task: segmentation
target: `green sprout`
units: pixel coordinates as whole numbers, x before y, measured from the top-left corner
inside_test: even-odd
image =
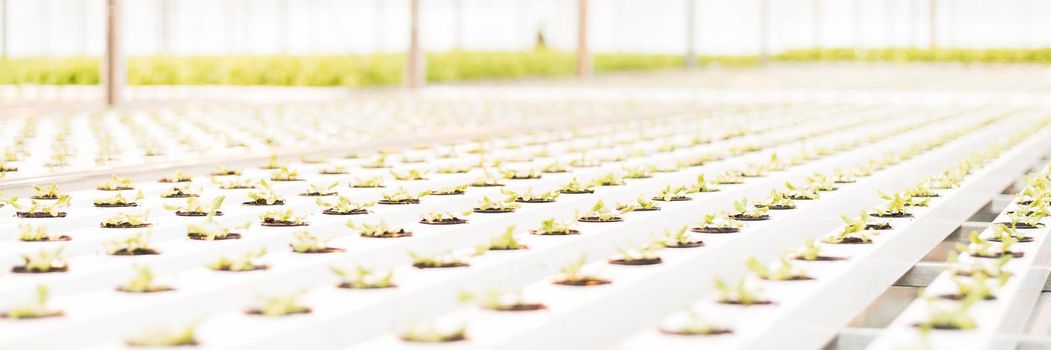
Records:
[[[425,176],[427,172],[426,170],[414,169],[410,169],[405,172],[398,172],[391,169],[390,173],[396,180],[403,181],[419,181],[428,179]]]
[[[757,287],[749,287],[746,283],[746,279],[741,279],[733,286],[729,285],[720,278],[716,277],[714,284],[717,294],[717,298],[718,302],[726,304],[734,304],[746,306],[760,304],[766,304],[770,302],[764,300],[759,296]]]
[[[665,333],[683,335],[711,335],[731,333],[729,329],[723,328],[705,319],[694,309],[690,309],[687,313],[688,318],[681,324],[669,327],[662,327],[661,331]]]
[[[869,243],[873,242],[871,236],[865,231],[868,226],[867,221],[868,217],[866,213],[862,213],[862,216],[857,219],[852,219],[844,215],[839,216],[843,220],[845,224],[840,231],[822,239],[823,243],[834,244],[848,244]]]
[[[300,253],[319,253],[332,251],[334,248],[327,247],[327,242],[321,240],[315,235],[307,231],[299,231],[294,234],[294,240],[289,244],[293,252]]]
[[[660,241],[656,241],[642,245],[627,245],[618,247],[617,249],[618,255],[612,260],[619,260],[627,263],[647,261],[659,261],[662,259],[657,255],[657,251],[665,247]]]
[[[469,264],[464,257],[449,253],[444,253],[428,255],[425,255],[411,251],[407,252],[413,261],[413,266],[419,268],[438,268],[461,267],[468,266]]]
[[[567,166],[563,163],[557,161],[544,166],[542,170],[545,173],[564,173],[569,171]]]
[[[36,297],[33,302],[12,309],[2,313],[3,317],[16,320],[21,319],[31,319],[58,316],[62,315],[63,311],[54,310],[50,309],[47,304],[50,297],[49,289],[43,285],[36,286]]]
[[[215,168],[209,175],[214,176],[237,176],[241,175],[241,171],[233,168],[229,168],[221,164],[217,164]]]
[[[534,169],[524,170],[511,169],[502,171],[504,179],[512,179],[516,180],[525,179],[540,179],[542,176],[540,170]]]
[[[526,246],[520,243],[514,234],[516,226],[511,224],[503,233],[494,237],[487,242],[479,245],[476,250],[478,251],[499,250],[513,250],[526,249]]]
[[[18,197],[11,197],[2,201],[17,209],[21,209],[15,214],[20,217],[62,217],[66,214],[58,209],[63,208],[70,207],[70,196],[63,194],[55,201],[49,204],[36,200],[30,200],[30,204],[28,208],[18,202]]]
[[[93,199],[93,204],[97,207],[133,207],[138,205],[137,201],[144,198],[141,190],[138,190],[133,198],[127,198],[121,193],[117,193],[111,197]]]
[[[239,226],[233,227],[228,227],[220,225],[213,220],[213,217],[209,217],[205,222],[194,224],[188,224],[186,228],[187,235],[192,239],[209,240],[221,240],[235,238],[240,238],[239,234],[233,233],[236,231],[245,231],[252,225],[249,221]]]
[[[135,275],[129,283],[118,287],[118,290],[131,293],[139,293],[158,292],[172,290],[172,288],[167,286],[155,284],[155,277],[149,266],[139,265],[134,265],[133,267],[136,271]]]
[[[34,184],[32,187],[33,191],[32,199],[43,200],[51,200],[58,199],[59,197],[57,184],[53,183],[49,185],[38,185]]]
[[[430,194],[430,190],[423,191],[416,194],[412,194],[406,191],[403,187],[399,187],[395,192],[382,194],[383,199],[378,202],[380,204],[415,204],[419,203],[421,198]]]
[[[826,175],[816,172],[810,176],[806,178],[808,188],[818,191],[834,191],[838,189],[834,180]]]
[[[624,173],[624,178],[629,179],[640,179],[653,177],[654,169],[652,166],[638,166],[634,167],[624,166],[622,169]]]
[[[257,264],[255,261],[265,255],[267,251],[265,245],[258,250],[248,251],[239,259],[233,259],[225,257],[221,257],[217,260],[206,265],[210,269],[217,271],[227,271],[236,272],[251,271],[265,269],[267,265]]]
[[[727,170],[715,178],[712,183],[720,185],[735,184],[741,184],[744,180],[742,175],[740,171]]]
[[[771,209],[791,209],[796,207],[794,200],[789,195],[787,192],[777,190],[772,188],[770,196],[766,199],[755,204],[756,207],[761,207]]]
[[[134,188],[133,180],[128,177],[120,177],[116,175],[112,175],[111,179],[104,182],[96,186],[96,189],[106,191],[133,190]]]
[[[908,209],[910,206],[911,197],[904,196],[900,193],[896,193],[893,195],[888,195],[883,193],[879,193],[882,199],[889,201],[882,206],[874,210],[873,215],[881,217],[903,217],[912,215]]]
[[[436,343],[461,341],[466,339],[466,325],[460,325],[451,329],[440,329],[434,324],[418,325],[403,331],[399,334],[399,338],[405,341],[419,343]]]
[[[199,344],[196,338],[196,324],[176,330],[160,329],[151,330],[143,335],[124,341],[128,346],[135,347],[165,347],[188,346],[194,346]]]
[[[28,242],[64,241],[72,239],[68,236],[62,235],[52,235],[45,225],[34,226],[31,224],[18,225],[20,229],[19,234],[19,240]]]
[[[290,294],[266,297],[259,297],[259,307],[249,310],[250,315],[251,314],[269,317],[281,317],[296,314],[310,313],[311,309],[301,304],[298,300],[305,292],[295,292]]]
[[[617,186],[624,185],[625,183],[622,176],[612,172],[603,175],[598,177],[593,180],[592,184],[596,186]]]
[[[257,188],[257,181],[249,178],[236,177],[229,179],[227,179],[224,181],[216,178],[212,178],[212,182],[218,185],[222,189],[253,189]]]
[[[558,284],[563,284],[581,286],[586,286],[606,284],[610,283],[608,280],[594,276],[594,275],[587,273],[583,269],[586,264],[586,256],[582,256],[578,259],[573,261],[562,268],[561,273],[556,282]]]
[[[185,185],[175,185],[168,189],[161,192],[160,196],[163,198],[176,198],[199,197],[200,195],[199,190],[191,190],[189,183]]]
[[[704,174],[699,174],[695,182],[688,187],[687,193],[710,192],[714,192],[719,190],[706,180]]]
[[[355,202],[348,197],[340,195],[336,202],[329,202],[318,198],[315,202],[318,206],[323,208],[325,214],[336,215],[342,215],[365,214],[369,213],[368,208],[374,206],[376,202]]]
[[[641,195],[637,198],[635,203],[618,203],[615,208],[619,211],[653,211],[661,209],[653,200],[650,200]]]
[[[460,213],[448,212],[440,212],[432,211],[422,216],[420,222],[426,224],[442,224],[465,223],[468,221],[462,217],[470,215],[473,212],[469,210]]]
[[[498,201],[491,200],[488,196],[484,196],[477,206],[474,210],[475,212],[488,213],[503,213],[512,212],[520,206],[519,204],[515,203],[513,197]]]
[[[815,239],[810,239],[805,242],[804,246],[796,250],[796,255],[799,259],[807,261],[814,261],[818,260],[822,257],[820,254],[821,250],[819,245],[817,245]]]
[[[1009,238],[1020,242],[1031,241],[1033,238],[1017,230],[1015,226],[1007,225],[991,225],[991,232],[987,235],[983,234],[981,238],[993,241],[1003,241]]]
[[[571,181],[562,186],[559,191],[564,194],[575,194],[592,193],[594,192],[592,184],[587,184],[579,182],[575,176]]]
[[[103,220],[100,225],[105,228],[135,228],[146,227],[151,225],[148,220],[149,211],[141,213],[133,213],[119,212]]]
[[[355,188],[379,188],[384,187],[382,177],[376,176],[377,177],[363,178],[357,178],[353,181],[351,186]]]
[[[266,163],[262,166],[261,165],[261,169],[272,170],[278,169],[284,166],[278,159],[277,155],[271,155]]]
[[[270,183],[265,180],[260,180],[259,182],[260,190],[248,191],[247,196],[252,200],[243,203],[247,205],[284,205],[284,199],[275,192],[271,186]]]
[[[664,201],[668,202],[673,201],[685,201],[692,199],[686,195],[688,191],[686,186],[671,187],[671,185],[667,185],[653,197],[653,200]]]
[[[141,255],[158,254],[158,252],[150,246],[150,233],[147,231],[134,234],[121,239],[113,240],[103,242],[106,247],[107,254],[112,255]]]
[[[792,264],[787,255],[782,255],[777,261],[769,265],[762,264],[759,260],[754,257],[750,257],[747,262],[748,268],[760,278],[765,280],[778,281],[806,280],[811,279],[801,267]]]
[[[166,210],[174,211],[178,214],[196,216],[221,215],[220,209],[225,198],[225,196],[218,196],[214,198],[206,205],[200,201],[197,197],[191,197],[187,198],[184,205],[170,205],[166,204],[162,207]]]
[[[460,185],[456,185],[438,189],[432,191],[431,195],[457,195],[464,194],[469,186],[468,184],[462,184]]]
[[[688,232],[688,226],[684,225],[678,229],[674,230],[665,229],[663,238],[659,242],[666,247],[681,247],[698,246],[704,243],[703,242],[691,236]]]
[[[705,214],[700,226],[700,230],[727,232],[735,232],[745,226],[744,223],[737,220],[727,212],[722,212],[715,214]]]
[[[160,178],[159,182],[166,183],[174,183],[191,182],[193,177],[184,171],[177,171],[173,176],[169,177]]]
[[[785,183],[786,191],[786,196],[792,199],[797,200],[812,200],[819,199],[820,195],[818,191],[811,187],[807,187],[799,188],[788,182]]]
[[[396,229],[389,226],[382,220],[378,224],[360,223],[355,223],[352,221],[347,221],[345,225],[350,228],[359,232],[360,236],[364,237],[383,238],[391,238],[411,236],[411,233],[402,228]]]
[[[296,215],[292,209],[287,209],[285,210],[269,211],[259,216],[264,225],[291,226],[304,226],[308,224],[305,220],[305,216]]]
[[[472,293],[464,292],[459,295],[458,299],[462,302],[472,302],[483,308],[491,310],[502,311],[535,310],[543,309],[545,305],[537,303],[531,303],[526,301],[521,291],[508,292],[496,289],[492,289],[478,293]]]
[[[995,278],[1004,278],[1008,277],[1012,274],[1002,268],[1005,264],[1011,260],[1012,256],[1004,256],[995,260],[990,264],[978,259],[973,259],[966,263],[960,261],[956,251],[950,251],[946,262],[950,265],[949,269],[954,275],[965,276],[972,276],[980,274]]]
[[[931,329],[952,329],[961,330],[972,329],[976,327],[975,321],[968,311],[974,303],[977,296],[965,298],[962,302],[952,304],[944,302],[936,302],[932,299],[928,299],[928,311],[926,319],[917,323],[917,327],[928,330]]]
[[[558,198],[561,193],[560,191],[556,190],[534,193],[532,188],[528,188],[525,192],[519,193],[504,189],[500,192],[508,196],[507,200],[510,201],[528,203],[542,203],[553,202]]]
[[[329,270],[342,279],[339,288],[366,289],[371,289],[390,288],[395,287],[393,280],[393,271],[378,272],[360,266],[355,268],[351,271],[340,267],[331,266]]]
[[[346,166],[337,164],[333,164],[335,165],[330,165],[323,168],[323,169],[318,172],[323,175],[338,175],[345,174],[349,173],[349,172]]]
[[[752,205],[753,206],[748,205],[748,201],[746,197],[741,199],[733,203],[734,211],[732,215],[735,219],[762,219],[768,217],[767,213],[769,209],[768,207],[759,207]]]
[[[988,258],[998,258],[1006,256],[1014,256],[1019,253],[1012,252],[1011,248],[1018,241],[1013,237],[1005,237],[996,248],[991,242],[981,238],[977,231],[970,231],[969,235],[970,245],[959,243],[956,244],[956,250],[963,252],[975,257]]]
[[[327,185],[322,184],[312,183],[308,184],[307,188],[304,192],[299,195],[303,196],[332,196],[338,193],[334,190],[341,184],[337,181]]]
[[[23,264],[21,267],[16,267],[16,270],[31,273],[41,273],[57,271],[64,271],[68,269],[68,263],[63,259],[62,254],[63,247],[52,250],[41,249],[36,255],[22,254]]]
[[[635,209],[633,206],[616,211],[612,210],[606,206],[602,200],[598,200],[589,210],[581,214],[576,215],[578,221],[587,222],[615,222],[623,220],[620,215],[622,215]]]

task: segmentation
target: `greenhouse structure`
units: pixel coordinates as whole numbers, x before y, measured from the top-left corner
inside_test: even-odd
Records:
[[[1051,20],[1051,1],[1025,0],[0,0],[0,349],[595,349],[634,350],[667,349],[1051,349]]]

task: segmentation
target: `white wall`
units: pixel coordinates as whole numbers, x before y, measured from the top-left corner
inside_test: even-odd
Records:
[[[125,0],[128,55],[151,55],[165,52],[165,41],[171,54],[185,55],[274,54],[324,54],[386,52],[401,51],[407,44],[407,0]],[[424,46],[431,51],[451,50],[459,45],[468,50],[518,50],[531,48],[537,31],[544,28],[549,46],[570,51],[575,44],[576,0],[422,0]],[[869,47],[928,45],[928,0],[771,0],[771,48],[775,51],[814,45],[813,4],[818,1],[823,4],[820,40],[824,47],[864,46]],[[61,56],[100,55],[103,47],[103,0],[8,0],[8,56]],[[939,0],[939,43],[943,46],[974,47],[1032,47],[1051,46],[1051,21],[1040,21],[1051,14],[1051,0]],[[598,52],[681,53],[685,51],[686,0],[591,0],[593,49]],[[758,49],[758,0],[696,0],[697,29],[696,44],[700,54],[752,54]],[[162,40],[161,3],[170,2],[168,40]],[[457,36],[457,17],[461,26]]]

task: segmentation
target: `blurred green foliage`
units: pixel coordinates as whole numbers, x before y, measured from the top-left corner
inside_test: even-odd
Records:
[[[403,56],[399,54],[378,54],[372,55],[320,56],[204,56],[182,57],[131,57],[128,63],[128,82],[132,85],[269,85],[370,87],[397,85],[402,81]],[[531,77],[554,77],[571,75],[574,70],[574,54],[567,52],[540,49],[526,52],[498,52],[456,51],[427,54],[427,81],[444,82]],[[775,61],[866,61],[1000,63],[1051,63],[1051,49],[887,49],[859,50],[840,48],[791,50],[772,56]],[[100,77],[98,60],[93,58],[0,59],[0,84],[98,84]],[[595,72],[667,69],[683,66],[682,55],[626,54],[598,54],[594,56]],[[700,63],[735,67],[756,65],[755,56],[701,56]]]

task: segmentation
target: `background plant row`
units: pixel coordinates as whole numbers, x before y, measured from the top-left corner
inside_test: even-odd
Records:
[[[184,57],[133,57],[129,59],[128,83],[132,85],[262,85],[371,87],[401,84],[403,59],[402,54],[376,54],[371,55],[317,56],[206,56]],[[574,74],[574,53],[548,50],[521,52],[452,52],[427,54],[427,81],[444,82],[532,77],[558,77]],[[791,50],[772,56],[774,61],[882,61],[905,62],[1024,63],[1051,63],[1051,49],[885,49],[863,50],[833,48],[822,49]],[[0,60],[0,84],[90,85],[100,83],[98,58],[36,58]],[[594,57],[594,68],[598,72],[668,69],[682,67],[684,58],[679,55],[631,54],[599,54]],[[718,64],[730,66],[749,66],[758,62],[754,56],[703,56],[698,59],[701,64]]]

